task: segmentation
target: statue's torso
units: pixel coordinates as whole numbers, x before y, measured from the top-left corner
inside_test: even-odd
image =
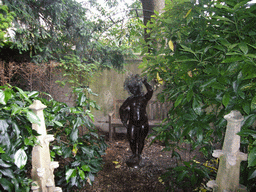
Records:
[[[147,101],[144,96],[139,96],[135,97],[131,97],[130,102],[129,100],[130,114],[129,122],[135,125],[139,125],[143,124],[148,121],[147,115],[146,112]]]

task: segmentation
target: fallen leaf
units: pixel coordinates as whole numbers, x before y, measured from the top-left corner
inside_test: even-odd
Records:
[[[119,165],[115,166],[115,168],[120,168],[121,166],[122,165]]]

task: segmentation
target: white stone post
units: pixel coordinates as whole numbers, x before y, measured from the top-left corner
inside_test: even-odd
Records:
[[[239,111],[232,111],[228,115],[223,116],[227,121],[227,127],[222,150],[214,150],[212,156],[220,159],[219,167],[218,170],[216,180],[209,181],[207,184],[208,187],[213,188],[213,192],[233,192],[238,191],[243,192],[247,191],[245,186],[239,185],[240,165],[241,161],[247,161],[247,155],[239,151],[240,145],[240,136],[236,134],[241,131],[241,124],[244,119]]]
[[[34,192],[60,192],[63,190],[59,187],[55,187],[54,176],[53,172],[55,168],[59,166],[58,162],[51,162],[50,156],[49,143],[49,142],[54,140],[54,139],[53,135],[47,135],[44,118],[43,111],[43,109],[47,107],[38,100],[35,100],[32,105],[29,106],[30,110],[31,108],[35,114],[39,117],[40,121],[40,125],[38,124],[32,124],[32,128],[37,131],[40,135],[37,138],[40,144],[33,147],[32,154],[32,169],[31,174],[33,182],[32,185],[31,190]]]

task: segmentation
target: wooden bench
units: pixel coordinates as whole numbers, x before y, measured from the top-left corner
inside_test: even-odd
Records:
[[[147,108],[146,108],[149,121],[149,127],[151,128],[159,125],[162,121],[164,119],[167,117],[168,111],[170,108],[170,107],[168,103],[162,103],[158,101],[150,100],[148,103]],[[125,100],[115,100],[113,106],[113,111],[109,113],[109,140],[111,141],[113,138],[113,134],[115,134],[115,128],[118,127],[124,127],[120,119],[119,114],[119,109]]]

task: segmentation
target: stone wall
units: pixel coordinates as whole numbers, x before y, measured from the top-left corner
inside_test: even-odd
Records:
[[[99,128],[100,128],[104,131],[108,131],[108,123],[105,122],[108,121],[108,113],[112,111],[113,109],[113,104],[114,100],[119,99],[126,99],[129,95],[123,86],[125,79],[130,73],[137,74],[141,74],[142,70],[138,68],[142,61],[141,57],[136,58],[138,59],[134,59],[126,60],[126,63],[124,72],[119,72],[115,70],[105,70],[101,72],[99,72],[95,77],[95,81],[90,84],[90,88],[91,88],[93,92],[98,94],[98,96],[93,98],[96,102],[101,108],[101,110],[94,110],[92,111],[95,117],[95,125]],[[121,128],[117,128],[115,132],[123,132],[126,130]],[[144,92],[146,92],[145,87],[144,88]]]
[[[98,94],[98,96],[89,95],[89,97],[95,101],[100,106],[101,110],[92,109],[92,112],[95,117],[95,123],[96,127],[100,128],[104,131],[108,131],[108,123],[105,122],[108,121],[108,115],[113,109],[113,104],[114,100],[119,99],[126,99],[129,95],[123,86],[126,77],[130,74],[141,74],[143,70],[138,68],[142,61],[142,57],[138,55],[136,59],[126,59],[124,69],[123,71],[119,71],[114,69],[108,70],[106,69],[102,71],[97,72],[93,77],[89,87],[94,93]],[[61,87],[54,82],[57,80],[63,80],[64,76],[63,78],[61,71],[55,70],[52,79],[54,89],[51,89],[50,93],[54,99],[58,101],[65,102],[68,106],[72,106],[73,104],[72,90],[68,84],[63,87]],[[116,129],[117,132],[121,132],[126,131],[123,129]],[[156,94],[155,92],[152,99],[156,100]],[[145,86],[144,88],[143,92],[146,92]]]

